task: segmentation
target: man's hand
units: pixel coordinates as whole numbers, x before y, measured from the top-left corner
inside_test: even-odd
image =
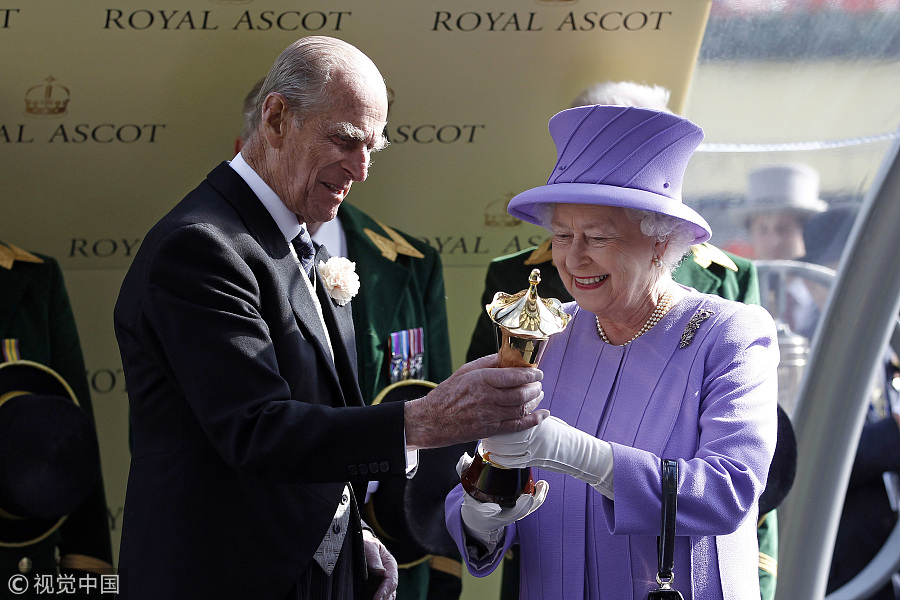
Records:
[[[368,572],[368,576],[371,580],[375,578],[380,578],[381,582],[373,596],[373,600],[395,600],[398,583],[398,565],[395,559],[377,537],[367,529],[363,529],[363,537],[365,554]]]
[[[541,383],[542,373],[537,368],[499,367],[497,355],[491,355],[466,364],[423,398],[405,403],[405,422],[407,445],[410,449],[442,447],[500,434],[521,431],[537,425],[545,418],[546,413],[531,413],[542,397]]]

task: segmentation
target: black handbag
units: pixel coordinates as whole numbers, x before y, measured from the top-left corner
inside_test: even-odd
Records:
[[[681,593],[672,587],[674,562],[674,548],[676,521],[678,470],[678,464],[676,460],[662,459],[662,493],[661,534],[658,540],[658,573],[656,578],[659,588],[649,591],[648,600],[683,600]]]

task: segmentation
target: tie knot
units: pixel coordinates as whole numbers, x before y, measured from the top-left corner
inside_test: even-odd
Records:
[[[301,265],[308,276],[311,272],[314,261],[315,250],[311,239],[307,230],[304,228],[291,242],[296,252]]]

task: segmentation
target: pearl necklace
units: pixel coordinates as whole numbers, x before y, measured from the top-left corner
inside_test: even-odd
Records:
[[[659,303],[652,313],[647,321],[634,336],[622,344],[612,344],[605,333],[599,321],[599,317],[595,317],[598,334],[603,342],[611,345],[624,346],[630,343],[648,331],[659,322],[660,319],[667,313],[671,306],[672,294],[670,289],[667,289],[665,293],[661,296]]]

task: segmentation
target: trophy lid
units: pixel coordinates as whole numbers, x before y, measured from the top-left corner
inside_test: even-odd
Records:
[[[492,303],[485,307],[491,319],[496,325],[505,329],[512,335],[522,337],[547,339],[550,335],[563,331],[571,317],[562,310],[562,304],[555,298],[546,299],[538,297],[537,286],[540,281],[540,269],[533,269],[529,277],[529,288],[514,294],[508,294],[504,292],[497,292],[494,296]]]

